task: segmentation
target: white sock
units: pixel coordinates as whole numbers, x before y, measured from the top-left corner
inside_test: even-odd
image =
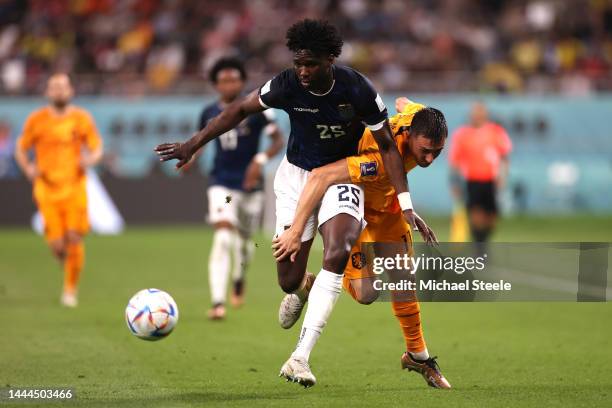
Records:
[[[225,228],[215,230],[213,240],[209,261],[208,273],[212,304],[225,303],[226,299],[227,285],[229,273],[232,242],[234,241],[235,234],[232,230]]]
[[[234,262],[232,272],[232,278],[234,282],[238,281],[243,279],[254,252],[254,243],[249,239],[245,239],[239,232],[235,232],[235,237],[233,245]]]
[[[309,295],[308,300],[308,305],[302,327],[300,338],[292,357],[301,357],[308,360],[311,352],[328,320],[342,288],[342,275],[338,274],[322,269],[317,276]]]
[[[429,359],[429,357],[430,357],[427,349],[426,347],[423,351],[419,352],[410,352],[411,355],[414,359],[422,361]]]

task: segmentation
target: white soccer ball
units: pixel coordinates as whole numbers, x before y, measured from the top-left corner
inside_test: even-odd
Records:
[[[139,291],[129,300],[125,313],[126,323],[132,334],[144,340],[155,341],[163,338],[170,334],[176,325],[179,315],[178,308],[173,298],[167,293],[158,289],[151,288]]]

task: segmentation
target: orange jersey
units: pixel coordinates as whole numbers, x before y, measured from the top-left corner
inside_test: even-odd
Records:
[[[512,144],[510,139],[503,127],[493,123],[487,123],[478,128],[467,126],[462,127],[457,130],[452,137],[449,158],[451,166],[457,170],[466,180],[483,182],[492,181],[497,178],[500,162],[502,158],[509,154],[512,148]]]
[[[36,163],[40,176],[34,181],[34,197],[38,202],[64,200],[75,194],[80,196],[85,187],[85,174],[80,164],[81,160],[81,150],[84,146],[90,150],[95,150],[101,146],[101,139],[96,129],[93,119],[89,113],[79,107],[70,107],[66,113],[60,116],[56,115],[49,106],[33,112],[28,118],[25,124],[23,133],[18,140],[18,146],[23,150],[34,149]]]
[[[369,214],[401,211],[395,191],[385,170],[380,151],[371,131],[366,129],[360,141],[358,149],[358,155],[346,158],[349,171],[351,182],[360,184],[364,187],[365,199],[364,206],[367,220]],[[426,106],[416,103],[409,103],[402,112],[390,118],[390,126],[394,136],[402,126],[410,126],[415,113]],[[403,151],[403,143],[405,136],[397,135],[395,139],[404,161],[404,169],[407,173],[417,165],[414,158]]]

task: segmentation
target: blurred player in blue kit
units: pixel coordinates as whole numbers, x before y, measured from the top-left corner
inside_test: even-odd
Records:
[[[274,121],[274,114],[271,109],[250,116],[215,140],[215,155],[207,192],[209,209],[208,217],[215,230],[209,259],[208,272],[212,306],[208,313],[210,320],[223,319],[226,314],[225,306],[228,282],[231,268],[232,283],[231,302],[233,307],[240,307],[244,303],[245,274],[254,250],[251,234],[260,222],[264,202],[263,181],[263,167],[268,160],[278,154],[284,144],[283,135]],[[199,129],[202,129],[226,107],[242,94],[247,76],[242,62],[236,58],[222,58],[214,64],[210,72],[210,80],[218,93],[219,99],[204,109],[200,118]],[[271,139],[271,144],[266,151],[259,151],[261,134],[267,134]]]

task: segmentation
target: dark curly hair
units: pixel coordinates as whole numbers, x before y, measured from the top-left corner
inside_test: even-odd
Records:
[[[247,77],[246,71],[244,65],[240,59],[233,57],[225,57],[218,60],[213,66],[210,71],[209,76],[210,80],[213,84],[217,82],[217,77],[220,71],[227,69],[234,69],[239,70],[242,81],[246,81]]]
[[[343,41],[336,28],[326,21],[318,20],[305,19],[296,23],[289,28],[286,35],[287,42],[286,44],[289,49],[295,53],[300,50],[308,50],[317,55],[330,55],[337,58],[341,53]]]
[[[426,107],[415,113],[410,126],[410,132],[416,135],[422,135],[427,138],[433,140],[434,143],[439,143],[448,136],[448,130],[447,123],[443,113],[437,109],[430,107]]]

